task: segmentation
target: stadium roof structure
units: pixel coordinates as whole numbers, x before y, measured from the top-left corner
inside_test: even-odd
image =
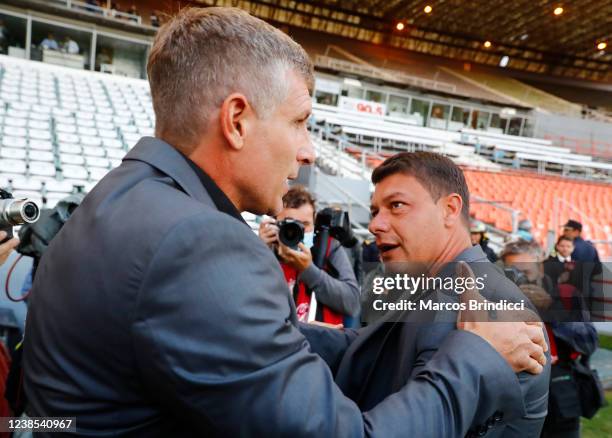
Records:
[[[182,1],[182,5],[237,6],[263,19],[282,25],[306,28],[360,40],[457,60],[550,75],[612,83],[612,0],[584,0],[568,2],[545,0],[316,0],[309,1],[289,0],[205,0]]]

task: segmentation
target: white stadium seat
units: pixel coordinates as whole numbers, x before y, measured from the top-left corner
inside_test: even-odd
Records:
[[[62,153],[61,155],[60,153],[60,161],[63,163],[70,165],[82,165],[85,163],[85,159],[82,155],[78,155]]]
[[[59,148],[60,152],[64,153],[73,154],[81,154],[82,152],[82,147],[76,144],[66,143],[60,143]]]
[[[73,183],[66,181],[56,181],[52,180],[54,181],[49,181],[45,182],[45,187],[48,192],[71,193],[72,193],[73,189]]]
[[[29,170],[30,174],[34,175],[47,176],[56,176],[56,169],[54,165],[50,163],[38,161],[31,161],[29,164]]]
[[[57,133],[57,138],[59,142],[74,143],[79,143],[79,138],[78,136],[74,134],[62,133]]]
[[[43,121],[32,119],[31,118],[28,122],[28,127],[31,129],[49,130],[50,129],[49,122],[47,121]]]
[[[125,140],[128,144],[135,144],[141,137],[141,135],[136,133],[124,133],[123,136]]]
[[[4,135],[10,136],[21,137],[26,137],[27,135],[27,131],[26,129],[21,127],[7,126],[5,125],[4,129],[3,131]]]
[[[51,135],[49,131],[33,129],[29,129],[29,137],[34,139],[47,140],[51,139]]]
[[[12,181],[12,188],[19,190],[36,191],[40,191],[42,187],[42,183],[41,181],[29,178],[17,178]]]
[[[82,167],[69,165],[62,166],[62,172],[65,178],[69,178],[80,179],[86,180],[88,178],[88,174],[87,170]]]
[[[15,118],[17,117],[7,115],[4,120],[5,125],[16,127],[25,127],[27,123],[27,119],[23,118]]]
[[[102,143],[105,147],[110,148],[121,148],[123,147],[123,143],[121,140],[114,138],[102,138]]]
[[[115,139],[117,136],[117,132],[114,130],[103,129],[99,129],[98,132],[98,133],[101,137]]]
[[[89,169],[90,175],[92,180],[97,181],[101,180],[109,171],[108,168],[94,167],[93,167]]]
[[[70,124],[69,124],[60,123],[56,124],[56,130],[57,132],[68,133],[73,134],[77,132],[77,128],[76,125]]]
[[[111,121],[96,121],[96,126],[98,129],[113,130],[116,128],[114,123],[112,123],[112,118]]]
[[[75,114],[77,119],[82,120],[94,120],[95,114],[96,113],[92,112],[80,110],[81,111],[76,112]]]
[[[70,116],[54,116],[55,122],[58,124],[73,126],[76,126],[76,121],[74,117]]]
[[[87,136],[97,136],[98,134],[98,130],[94,128],[86,127],[85,127],[81,125],[78,128],[78,132],[80,135]]]
[[[2,137],[2,145],[4,146],[18,148],[24,148],[27,146],[27,142],[25,138],[21,137],[17,137],[7,136],[6,135]]]
[[[29,159],[32,161],[54,162],[54,155],[52,152],[46,151],[30,150],[29,155]]]
[[[84,145],[91,146],[97,146],[101,145],[101,140],[99,137],[95,137],[86,135],[84,135],[80,137],[80,143]]]
[[[15,148],[5,147],[1,149],[0,150],[0,155],[4,160],[5,158],[12,159],[25,159],[27,154],[25,149],[19,148]]]
[[[0,172],[5,173],[21,174],[25,174],[26,170],[26,165],[25,161],[21,160],[6,159],[2,159],[0,162]]]
[[[50,151],[54,148],[51,142],[47,140],[30,139],[29,144],[30,149],[33,149],[45,151]]]
[[[85,160],[88,166],[90,166],[104,168],[108,169],[110,164],[109,160],[107,158],[97,157],[87,156],[86,155]]]
[[[83,146],[83,154],[87,156],[98,157],[103,157],[107,154],[106,153],[105,149],[101,147],[91,146]]]
[[[107,157],[117,159],[121,159],[125,156],[126,152],[122,149],[106,149],[106,151]]]

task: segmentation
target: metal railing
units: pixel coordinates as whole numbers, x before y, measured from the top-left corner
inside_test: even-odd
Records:
[[[386,80],[398,83],[445,92],[452,93],[456,93],[456,86],[453,84],[424,78],[407,74],[401,71],[359,64],[322,55],[316,55],[315,60],[315,65],[321,67],[367,77]]]
[[[142,16],[133,14],[126,12],[118,11],[109,7],[102,7],[77,0],[52,0],[49,2],[55,5],[64,7],[68,9],[89,13],[96,15],[101,15],[107,18],[114,19],[123,22],[127,22],[139,25],[142,25]]]
[[[511,220],[511,234],[516,234],[518,230],[518,224],[521,211],[504,205],[496,201],[491,201],[475,195],[470,195],[470,204],[487,204],[493,207],[501,210],[510,214]]]

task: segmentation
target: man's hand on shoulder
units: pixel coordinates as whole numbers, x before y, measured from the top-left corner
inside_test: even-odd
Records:
[[[538,316],[530,310],[518,311],[497,312],[497,318],[493,319],[490,313],[485,310],[476,310],[474,311],[460,311],[458,316],[457,327],[475,334],[486,340],[506,361],[515,372],[526,371],[533,374],[541,373],[546,362],[546,357],[544,353],[548,350],[543,331],[543,325]],[[470,288],[461,295],[461,301],[466,304],[472,300],[486,302],[485,298],[474,288]],[[465,278],[474,277],[474,273],[466,263],[460,262],[457,266],[457,275]]]

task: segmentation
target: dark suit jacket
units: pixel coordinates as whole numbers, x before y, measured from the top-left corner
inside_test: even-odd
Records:
[[[265,244],[241,221],[218,210],[192,166],[173,148],[159,139],[144,138],[129,152],[120,167],[110,172],[88,195],[50,245],[42,259],[34,282],[26,328],[24,359],[24,382],[30,416],[76,416],[79,436],[181,437],[194,436],[314,437],[407,436],[463,437],[479,404],[484,400],[493,407],[511,406],[508,416],[521,415],[522,394],[513,372],[485,340],[466,332],[452,332],[408,385],[366,412],[341,392],[325,362],[315,353],[297,327],[295,308],[279,265]]]
[[[334,370],[336,382],[347,396],[356,402],[362,410],[369,410],[388,397],[410,384],[410,380],[422,374],[431,359],[448,337],[456,334],[456,312],[432,312],[417,310],[410,312],[405,312],[400,316],[390,314],[382,320],[355,333],[355,339],[349,344],[343,343],[343,338],[334,338],[332,334],[323,335],[320,330],[314,330],[307,327],[301,328],[316,351],[320,351]],[[547,406],[550,366],[550,360],[543,373],[537,376],[522,373],[516,376],[511,384],[521,388],[523,398],[499,405],[484,397],[480,397],[470,417],[455,418],[455,421],[464,421],[462,429],[469,428],[468,435],[500,437],[539,437],[547,411]],[[517,287],[512,283],[492,264],[488,262],[486,255],[478,245],[464,251],[457,259],[469,262],[477,276],[486,278],[483,293],[489,300],[498,301],[504,299],[514,302],[526,299]],[[426,414],[421,420],[424,430],[434,430],[440,420],[434,415]],[[436,302],[456,302],[457,295],[437,292],[429,296]],[[456,347],[465,354],[481,357],[482,352],[456,340]],[[486,359],[482,357],[481,364],[483,368],[487,366]],[[423,436],[450,436],[429,434]]]

